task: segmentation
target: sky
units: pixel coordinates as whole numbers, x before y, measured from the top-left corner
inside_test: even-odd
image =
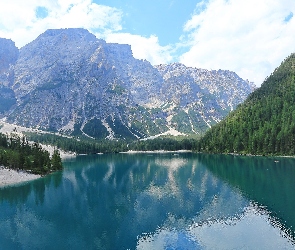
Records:
[[[130,44],[135,58],[149,60],[153,65],[179,62],[189,67],[194,67],[212,70],[220,69],[234,71],[241,77],[255,83],[258,87],[275,69],[285,58],[295,51],[295,0],[154,0],[0,0],[0,37],[12,39],[20,49],[48,29],[67,28],[86,28],[97,37],[113,43]]]

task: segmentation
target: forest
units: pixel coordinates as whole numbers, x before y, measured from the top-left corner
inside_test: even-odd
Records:
[[[40,134],[34,133],[26,133],[26,136],[30,139],[28,140],[36,141],[43,144],[48,144],[53,145],[57,147],[66,151],[75,152],[79,154],[112,153],[125,152],[129,150],[143,151],[158,150],[167,150],[172,151],[185,149],[187,150],[191,150],[196,147],[196,140],[192,138],[182,138],[162,137],[151,140],[132,140],[128,141],[124,140],[94,140],[85,138],[81,139],[65,137],[53,134],[45,133]]]
[[[30,173],[44,175],[54,171],[61,170],[62,166],[61,158],[58,150],[55,150],[51,158],[50,155],[46,150],[43,150],[39,143],[29,143],[25,136],[21,137],[16,133],[12,133],[9,135],[7,135],[0,133],[0,165],[11,169],[18,170],[23,170]]]
[[[222,153],[235,153],[259,155],[295,155],[295,83],[294,79],[295,75],[295,53],[286,58],[281,64],[264,82],[261,87],[254,91],[243,104],[239,105],[236,110],[230,113],[228,117],[210,129],[201,139],[197,144],[196,150],[201,152]]]

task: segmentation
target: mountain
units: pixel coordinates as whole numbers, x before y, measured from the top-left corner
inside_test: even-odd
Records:
[[[16,104],[16,100],[14,92],[9,87],[10,83],[12,82],[13,74],[12,65],[14,65],[18,59],[19,53],[18,49],[16,47],[14,42],[8,39],[6,39],[0,38],[0,93],[0,113],[3,113],[7,111],[15,104]]]
[[[83,29],[60,29],[58,30],[48,30],[33,41],[14,53],[15,46],[10,45],[11,56],[5,62],[4,70],[0,77],[0,85],[10,89],[15,102],[1,112],[8,122],[24,126],[59,132],[72,135],[83,135],[93,138],[101,139],[130,138],[145,138],[162,134],[201,134],[214,124],[219,121],[247,97],[253,91],[253,85],[249,82],[242,79],[233,72],[220,70],[212,71],[202,69],[190,68],[178,63],[167,65],[152,66],[148,61],[134,59],[130,45],[107,43]]]
[[[18,58],[19,52],[15,45],[15,43],[9,39],[0,38],[0,59],[1,57],[0,64],[0,74],[3,76],[10,71],[9,70],[9,69],[11,65],[15,64]],[[3,79],[0,80],[3,82]]]
[[[295,54],[292,54],[281,63],[281,64],[264,82],[259,89],[257,89],[248,97],[244,103],[237,107],[235,111],[231,112],[228,117],[208,131],[200,141],[197,149],[201,151],[218,152],[235,152],[240,153],[263,154],[295,155],[295,61]]]

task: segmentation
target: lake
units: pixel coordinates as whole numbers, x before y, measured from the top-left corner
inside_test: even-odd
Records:
[[[187,153],[146,154],[115,154],[80,156],[64,161],[64,170],[25,184],[0,189],[0,249],[210,249],[295,249],[295,238],[295,158],[251,157],[227,155],[214,155]]]

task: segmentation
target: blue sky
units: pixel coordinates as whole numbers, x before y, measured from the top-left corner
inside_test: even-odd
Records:
[[[130,44],[135,58],[149,60],[153,65],[166,63],[179,62],[191,67],[216,70],[221,69],[234,71],[244,79],[248,79],[259,86],[268,75],[280,64],[282,60],[295,51],[295,0],[154,0],[6,0],[0,0],[0,37],[12,39],[16,44],[20,48],[33,40],[47,29],[60,28],[85,28],[98,37],[109,42]]]
[[[156,35],[159,39],[159,44],[163,46],[179,42],[179,39],[182,34],[184,24],[186,23],[193,14],[199,0],[151,0],[147,1],[129,0],[96,0],[95,3],[102,4],[120,9],[123,13],[122,20],[123,27],[122,31],[134,34],[140,34],[147,37],[151,35]]]

